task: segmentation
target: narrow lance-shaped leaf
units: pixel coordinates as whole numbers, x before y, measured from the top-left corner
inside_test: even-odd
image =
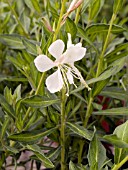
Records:
[[[128,100],[128,96],[127,92],[120,88],[116,87],[112,86],[114,87],[108,87],[106,88],[100,93],[101,95],[113,98],[121,100]]]
[[[123,141],[119,138],[118,138],[116,134],[111,134],[113,135],[106,135],[102,138],[106,139],[108,142],[111,142],[109,143],[119,148],[128,148],[128,143],[127,143]]]
[[[52,161],[53,161],[59,156],[61,151],[61,147],[57,147],[59,148],[55,148],[54,150],[48,152],[47,157]]]
[[[114,132],[114,134],[116,134],[118,138],[119,138],[123,141],[127,143],[128,143],[128,121],[126,121],[126,122],[122,124],[117,127],[116,128]]]
[[[11,34],[13,35],[3,34],[5,35],[0,35],[0,42],[10,47],[10,48],[17,49],[25,49],[25,48],[22,42],[21,37],[22,36]]]
[[[30,41],[31,40],[25,39],[22,38],[22,41],[25,47],[27,52],[33,55],[37,56],[37,51],[36,46],[37,44]]]
[[[93,1],[94,0],[84,0],[82,7],[81,14],[83,14],[87,8]]]
[[[94,83],[99,81],[104,80],[110,77],[111,76],[115,75],[117,73],[121,70],[124,65],[125,61],[125,58],[121,58],[123,59],[120,59],[114,62],[110,65],[110,68],[103,72],[99,77],[88,80],[87,83],[88,84]]]
[[[34,130],[36,131],[33,130],[32,132],[26,131],[19,133],[18,133],[8,136],[8,139],[15,141],[27,143],[34,143],[41,139],[42,138],[49,135],[55,131],[56,129],[57,128],[52,128],[52,129],[44,131],[43,129],[43,131],[39,130]]]
[[[25,82],[29,81],[25,78],[20,77],[22,78],[18,77],[12,76],[0,76],[0,82],[7,80],[5,81],[10,81],[14,82],[12,81],[16,82],[14,81],[19,82],[17,81],[21,82]]]
[[[7,133],[7,129],[10,122],[10,118],[9,117],[5,117],[5,119],[2,127],[1,134],[1,139],[4,138],[5,133]]]
[[[81,126],[76,124],[73,124],[69,122],[66,123],[70,130],[72,131],[78,135],[86,139],[91,140],[92,137],[91,132],[88,131],[88,130]]]
[[[87,35],[96,34],[98,34],[107,33],[110,25],[108,24],[104,24],[100,23],[102,24],[93,24],[86,28],[88,29],[85,30]],[[112,28],[111,32],[114,34],[118,34],[123,32],[126,31],[123,27],[117,25],[113,25]]]
[[[4,110],[5,110],[9,117],[13,118],[14,120],[15,118],[15,114],[14,110],[11,105],[8,104],[4,97],[4,95],[3,97],[0,93],[0,103],[2,106]]]
[[[110,78],[108,78],[104,80],[96,83],[92,91],[92,93],[93,97],[94,97],[99,94],[102,90],[108,83],[110,80]]]
[[[90,21],[96,18],[99,13],[101,9],[104,4],[104,0],[97,0],[93,1],[94,3],[90,5],[90,9],[89,18]]]
[[[77,31],[77,29],[75,23],[69,18],[67,18],[66,21],[66,32],[70,33],[72,36],[72,38],[75,38]]]
[[[78,170],[78,169],[72,161],[70,161],[69,164],[69,170]]]
[[[90,167],[90,170],[100,170],[104,164],[104,163],[106,159],[106,151],[104,147],[101,143],[96,135],[94,135],[93,139],[90,144],[89,147],[88,157],[87,155]]]
[[[27,34],[29,32],[30,28],[30,18],[27,16],[26,15],[24,11],[26,10],[24,10],[21,15],[20,18],[20,20]]]
[[[27,6],[27,7],[31,9],[31,11],[34,11],[35,9],[32,2],[30,1],[32,0],[24,0],[24,1]]]
[[[35,12],[36,10],[39,14],[41,11],[40,6],[38,0],[31,0],[32,3],[34,8],[35,8]]]
[[[118,115],[125,116],[123,115],[128,115],[128,108],[126,107],[117,107],[119,108],[114,108],[110,109],[102,110],[94,112],[92,113],[95,115],[112,115],[110,116]]]
[[[114,55],[118,55],[118,53],[120,53],[122,51],[126,50],[128,47],[128,43],[124,43],[122,44],[122,43],[117,46],[116,47],[114,50],[109,53],[108,52],[105,56],[105,58],[109,58],[113,56]]]
[[[60,102],[60,100],[58,99],[51,99],[45,96],[34,95],[34,96],[29,97],[24,99],[23,101],[22,99],[22,103],[26,104],[28,106],[36,108],[46,107],[53,104]]]
[[[85,30],[80,27],[77,27],[78,33],[79,33],[81,38],[83,38],[91,47],[92,45],[92,47],[98,54],[98,50],[97,49],[93,44],[85,32]]]
[[[16,149],[16,148],[4,145],[5,148],[9,151],[15,154],[19,153],[18,149]]]
[[[40,160],[44,163],[45,167],[49,168],[53,168],[54,166],[52,162],[49,160],[51,159],[49,159],[44,155],[42,151],[39,147],[38,145],[27,145],[27,148],[32,151],[34,152],[34,153],[38,158]]]

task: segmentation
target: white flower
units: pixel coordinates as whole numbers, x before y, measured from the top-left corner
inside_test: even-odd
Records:
[[[74,80],[73,77],[80,79],[81,83],[85,85],[88,89],[89,90],[91,89],[86,83],[83,78],[81,74],[78,70],[74,65],[74,62],[80,60],[84,57],[86,52],[86,48],[82,47],[82,45],[81,43],[75,44],[77,45],[72,44],[71,37],[71,36],[69,33],[68,35],[67,50],[63,53],[65,46],[63,41],[59,39],[52,43],[49,48],[48,50],[51,55],[57,60],[53,61],[45,55],[43,55],[43,54],[36,57],[34,61],[36,67],[40,72],[44,72],[51,69],[51,68],[56,67],[58,68],[57,71],[56,71],[46,79],[46,85],[48,89],[51,93],[54,93],[61,90],[63,87],[63,85],[66,89],[68,95],[69,89],[69,85],[67,84],[74,84]]]

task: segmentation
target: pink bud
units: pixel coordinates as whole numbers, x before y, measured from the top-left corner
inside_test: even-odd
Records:
[[[83,0],[73,0],[70,5],[67,11],[69,13],[70,13],[80,6],[82,4]]]

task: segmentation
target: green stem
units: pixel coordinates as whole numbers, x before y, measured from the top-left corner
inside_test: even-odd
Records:
[[[91,97],[90,96],[87,108],[87,110],[84,122],[84,126],[86,129],[88,122],[88,121],[92,113],[92,106],[93,98]]]
[[[25,30],[22,24],[19,19],[17,14],[11,5],[9,1],[10,0],[7,0],[7,2],[11,11],[14,15],[16,19],[16,20],[20,26],[23,32],[26,36],[26,37],[30,37],[29,36]]]
[[[44,74],[43,72],[40,80],[36,91],[35,94],[36,96],[39,92],[40,88],[42,85],[45,79],[45,77],[46,73],[44,71]],[[43,87],[43,93],[42,91],[43,95],[45,93],[45,89]]]
[[[97,70],[96,77],[98,77],[102,71],[103,63],[104,55],[107,48],[110,36],[110,35],[112,28],[113,23],[116,17],[116,14],[113,13],[110,23],[110,24],[107,35],[103,48],[102,52],[99,58],[98,66]]]
[[[84,144],[85,143],[81,140],[80,139],[79,146],[78,159],[78,164],[81,164],[82,160],[82,155]]]
[[[128,156],[126,156],[120,163],[114,166],[112,170],[117,170],[123,166],[121,165],[124,165],[128,160]]]
[[[17,162],[15,157],[14,159],[15,165],[14,170],[17,170]]]
[[[62,3],[61,11],[60,12],[60,16],[58,21],[56,30],[55,31],[53,39],[53,43],[57,38],[57,36],[61,27],[61,22],[63,18],[63,16],[65,9],[65,5],[67,1],[68,0],[63,0]]]
[[[66,166],[65,168],[65,120],[66,122],[65,118],[66,120],[65,111],[65,102],[66,100],[65,91],[63,88],[62,92],[61,105],[61,127],[60,131],[61,143],[61,170],[65,170]]]
[[[87,108],[85,119],[83,125],[85,128],[86,128],[90,117],[92,113],[92,106],[93,98],[90,96]],[[84,145],[84,141],[80,141],[79,144],[80,148],[78,154],[78,163],[80,164],[82,161],[82,154]]]

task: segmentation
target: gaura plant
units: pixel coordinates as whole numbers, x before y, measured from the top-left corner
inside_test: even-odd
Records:
[[[28,170],[40,169],[63,170],[115,170],[126,169],[128,166],[128,123],[127,119],[128,111],[127,105],[128,101],[128,83],[127,79],[128,73],[128,33],[127,14],[128,4],[127,0],[113,0],[109,1],[101,0],[64,0],[60,1],[52,0],[5,0],[1,0],[0,5],[0,72],[0,164],[0,170],[6,170],[10,169],[17,170],[20,168]],[[29,156],[25,159],[21,159],[22,155],[27,155],[28,152]]]

